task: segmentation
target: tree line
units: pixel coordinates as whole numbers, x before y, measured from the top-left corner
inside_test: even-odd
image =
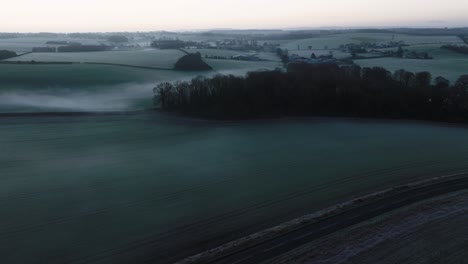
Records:
[[[198,46],[199,44],[193,41],[184,41],[176,39],[172,40],[168,39],[159,39],[161,40],[156,40],[151,43],[151,47],[161,49],[180,49],[191,46]]]
[[[110,50],[112,47],[105,45],[69,45],[65,46],[61,46],[57,47],[57,52],[94,52]]]
[[[164,82],[154,88],[154,104],[166,111],[174,111],[188,115],[221,118],[246,118],[268,116],[315,116],[373,117],[380,118],[402,118],[461,122],[468,121],[468,75],[461,76],[452,86],[446,78],[438,77],[433,80],[431,74],[427,72],[412,73],[402,69],[392,73],[380,67],[370,68],[362,68],[356,65],[340,67],[334,64],[320,65],[290,64],[286,72],[280,70],[248,73],[245,77],[220,75],[210,78],[199,77],[189,81],[181,81],[174,83]]]
[[[463,54],[468,54],[468,46],[460,45],[445,45],[441,46],[442,49],[446,49],[451,51]]]

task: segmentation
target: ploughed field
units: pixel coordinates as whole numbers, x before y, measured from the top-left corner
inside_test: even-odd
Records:
[[[347,199],[405,182],[458,172],[467,171],[468,141],[466,128],[419,123],[361,120],[319,119],[295,119],[224,122],[194,120],[156,114],[141,114],[124,116],[51,117],[5,117],[0,120],[0,200],[2,208],[0,223],[0,263],[145,263],[169,263],[180,258]]]
[[[468,199],[467,190],[436,197],[410,205],[334,233],[311,242],[286,254],[277,263],[331,264],[354,263],[444,263],[456,264],[465,262],[468,257],[466,236],[468,231],[465,223],[468,219]]]

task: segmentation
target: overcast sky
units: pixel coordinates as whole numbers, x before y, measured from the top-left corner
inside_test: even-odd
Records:
[[[344,27],[367,26],[381,27],[392,26],[417,26],[446,27],[468,26],[468,0],[302,0],[290,0],[284,1],[268,0],[96,0],[6,0],[1,2],[2,10],[0,17],[0,32],[34,32],[43,31],[66,32],[115,31],[182,30],[221,28],[235,28],[242,29],[263,28],[332,27],[337,26]]]

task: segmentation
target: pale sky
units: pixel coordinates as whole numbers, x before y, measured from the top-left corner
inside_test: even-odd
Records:
[[[0,32],[37,32],[41,31],[56,32],[124,31],[183,30],[222,28],[249,29],[293,28],[300,27],[348,27],[371,26],[376,27],[399,26],[455,27],[468,26],[468,0],[311,0],[289,0],[285,1],[271,0],[106,0],[3,0],[0,18]]]

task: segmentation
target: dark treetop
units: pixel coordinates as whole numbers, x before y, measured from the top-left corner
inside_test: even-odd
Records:
[[[200,53],[195,53],[193,54],[188,54],[179,59],[176,63],[174,67],[175,70],[188,71],[203,71],[212,70],[212,67],[205,62],[203,60]]]

